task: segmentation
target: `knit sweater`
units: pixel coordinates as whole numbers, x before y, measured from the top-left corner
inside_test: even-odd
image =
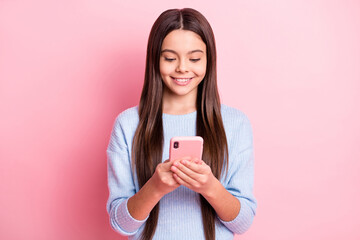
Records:
[[[216,216],[215,223],[216,239],[222,240],[233,239],[234,233],[239,234],[244,233],[251,225],[256,211],[257,203],[253,193],[254,164],[253,153],[253,142],[252,129],[249,121],[245,114],[234,108],[221,104],[221,112],[229,150],[229,166],[227,175],[223,174],[220,180],[221,184],[234,196],[240,201],[241,206],[238,215],[232,221],[224,221]],[[139,191],[137,176],[133,172],[131,161],[132,140],[139,121],[138,107],[132,107],[119,114],[115,121],[107,149],[108,167],[108,180],[109,196],[106,207],[109,214],[111,227],[121,235],[129,236],[129,239],[138,239],[145,225],[147,218],[143,222],[133,218],[128,211],[127,202],[129,198]],[[153,239],[158,240],[166,239],[177,240],[205,239],[204,234],[199,194],[183,186],[181,186],[166,195],[160,200],[160,207],[157,227]],[[169,159],[169,149],[170,139],[175,136],[196,136],[196,112],[183,115],[173,115],[162,113],[164,141],[162,161]]]

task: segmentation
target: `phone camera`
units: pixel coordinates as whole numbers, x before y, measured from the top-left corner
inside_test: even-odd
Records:
[[[176,150],[179,146],[179,142],[175,141],[177,142],[174,142],[174,147]]]

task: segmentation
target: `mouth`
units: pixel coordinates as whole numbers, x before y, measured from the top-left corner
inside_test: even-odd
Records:
[[[183,86],[187,85],[193,78],[194,77],[188,78],[179,78],[171,77],[174,81],[176,84]]]

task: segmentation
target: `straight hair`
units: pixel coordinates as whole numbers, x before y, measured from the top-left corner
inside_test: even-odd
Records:
[[[221,107],[217,84],[216,59],[216,50],[214,34],[210,25],[204,16],[199,12],[190,8],[182,9],[171,9],[164,12],[159,16],[153,25],[149,35],[147,48],[146,63],[144,82],[139,105],[139,122],[133,139],[132,156],[132,164],[137,176],[140,189],[153,175],[157,165],[162,162],[163,143],[162,102],[163,87],[164,87],[160,72],[159,64],[161,52],[161,47],[164,39],[171,31],[179,29],[192,31],[200,36],[202,40],[206,45],[207,67],[204,78],[198,86],[196,105],[197,110],[196,123],[196,134],[204,138],[203,157],[203,161],[210,166],[214,175],[218,180],[222,175],[224,169],[228,170],[228,148],[226,136],[221,115]],[[206,240],[215,240],[215,224],[216,212],[203,196],[200,195],[201,208],[204,234]],[[152,239],[157,226],[159,211],[159,202],[151,211],[141,235],[142,240]]]

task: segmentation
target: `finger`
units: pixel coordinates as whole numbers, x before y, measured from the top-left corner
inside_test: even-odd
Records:
[[[192,186],[182,179],[176,174],[174,172],[173,177],[177,182],[179,184],[189,188],[190,190],[192,187]]]
[[[164,171],[170,171],[170,169],[173,164],[174,163],[169,160],[167,160],[165,161],[159,164],[161,164],[161,169]]]
[[[175,169],[175,173],[177,169],[178,170],[184,173],[188,176],[194,179],[196,179],[197,175],[197,173],[193,171],[184,164],[185,162],[189,162],[187,160],[183,160],[179,162],[173,164],[172,170]]]
[[[191,161],[192,158],[190,157],[185,156],[187,157],[183,157],[179,159],[177,159],[173,161],[172,160],[172,165],[176,166],[182,161]]]
[[[196,158],[195,163],[196,161],[196,163],[201,165],[202,164],[206,164],[203,160]]]
[[[196,173],[201,174],[207,173],[208,169],[207,170],[208,165],[207,165],[203,162],[197,163],[189,161],[183,160],[179,162],[181,164],[192,171]]]
[[[168,159],[163,162],[161,163],[165,166],[170,166],[174,163]]]
[[[172,181],[170,185],[176,188],[180,186],[181,185],[176,179],[173,175],[172,178],[173,183]]]
[[[195,175],[197,174],[195,173],[183,166],[182,167],[179,164],[179,167],[172,166],[171,169],[175,174],[185,182],[193,186],[194,186],[197,184],[197,180],[195,180],[199,177]],[[181,170],[180,167],[182,168]]]

